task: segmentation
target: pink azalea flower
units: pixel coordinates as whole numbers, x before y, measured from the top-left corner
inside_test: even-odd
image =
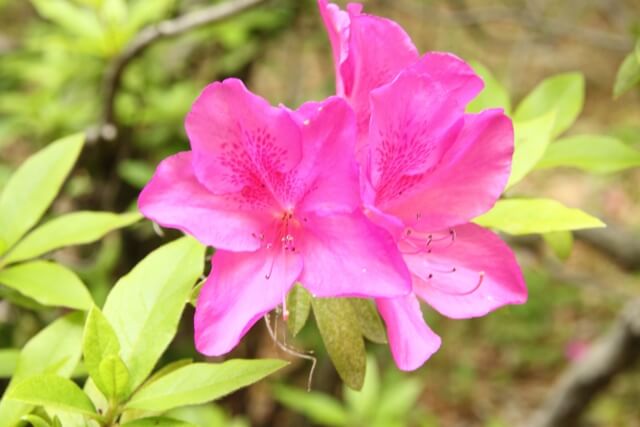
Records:
[[[223,354],[231,350],[254,323],[284,300],[293,283],[299,280],[313,294],[319,297],[355,296],[391,297],[407,294],[410,290],[410,276],[391,236],[368,220],[361,211],[357,166],[352,154],[355,138],[355,121],[352,111],[344,100],[335,96],[319,103],[306,103],[296,111],[271,106],[263,99],[249,92],[239,80],[230,79],[207,86],[195,102],[186,120],[186,128],[193,151],[179,153],[164,160],[140,196],[139,206],[144,215],[163,226],[177,228],[196,237],[203,243],[218,248],[212,260],[212,270],[198,298],[195,317],[195,338],[198,351],[211,356]]]
[[[346,12],[324,0],[318,0],[319,5],[333,48],[337,77],[337,93],[351,103],[357,116],[358,130],[357,156],[360,163],[362,190],[366,214],[392,233],[412,275],[413,293],[407,296],[376,299],[378,308],[386,323],[391,350],[397,365],[403,370],[413,370],[422,365],[440,346],[441,340],[424,322],[418,297],[445,316],[458,319],[481,316],[506,304],[519,304],[526,301],[527,293],[521,271],[511,250],[492,232],[470,223],[471,219],[489,210],[502,193],[509,177],[513,147],[513,132],[511,121],[499,110],[488,110],[478,114],[465,114],[465,106],[483,88],[483,83],[468,65],[453,55],[444,53],[429,53],[420,57],[409,37],[399,25],[390,20],[361,13],[361,6],[351,4]]]

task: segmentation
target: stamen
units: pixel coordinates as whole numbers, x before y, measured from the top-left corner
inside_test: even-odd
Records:
[[[484,279],[485,273],[484,271],[479,271],[479,277],[478,282],[471,289],[464,291],[454,291],[450,289],[445,289],[439,286],[436,286],[432,281],[428,285],[437,290],[449,295],[456,296],[466,296],[471,294],[475,292],[479,289],[482,284]],[[428,279],[432,279],[434,274],[429,274]],[[455,267],[454,270],[455,272]]]

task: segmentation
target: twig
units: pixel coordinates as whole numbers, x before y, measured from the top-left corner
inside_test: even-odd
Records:
[[[117,135],[117,127],[115,123],[115,97],[121,85],[122,76],[127,65],[151,45],[158,40],[175,36],[208,24],[221,21],[259,4],[266,0],[229,0],[197,11],[186,14],[173,19],[165,20],[142,29],[124,49],[110,64],[104,76],[102,87],[103,94],[102,115],[100,125],[92,131],[88,138],[95,138],[114,139]]]
[[[616,226],[608,225],[607,228],[600,229],[580,230],[575,232],[575,237],[593,247],[608,256],[623,268],[632,271],[640,270],[640,239],[638,235]]]
[[[571,427],[578,426],[580,418],[590,403],[611,381],[614,377],[632,365],[640,356],[640,299],[631,302],[624,307],[617,321],[610,331],[598,340],[587,354],[568,369],[560,378],[549,394],[546,400],[533,416],[527,427]]]

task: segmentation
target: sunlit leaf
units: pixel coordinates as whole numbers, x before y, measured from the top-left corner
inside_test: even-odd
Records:
[[[613,90],[614,97],[617,98],[631,89],[640,83],[640,60],[634,51],[626,56],[619,68],[616,77]]]
[[[78,211],[55,218],[40,226],[31,232],[14,247],[8,255],[5,262],[9,263],[29,259],[61,247],[94,242],[113,230],[130,225],[140,219],[141,215],[137,213],[116,214],[107,212],[87,212]]]
[[[120,425],[123,427],[199,427],[191,423],[176,419],[162,416],[156,417],[150,417],[137,419]]]
[[[6,268],[0,271],[0,283],[13,289],[43,305],[67,307],[84,310],[88,310],[93,303],[89,292],[77,275],[67,268],[59,264],[48,261],[31,261]]]
[[[196,363],[187,365],[172,372],[141,388],[126,405],[127,408],[155,411],[165,411],[176,407],[204,403],[224,396],[238,389],[256,382],[287,365],[285,361],[269,359],[257,359],[255,360],[232,360],[218,364]]]
[[[349,300],[344,298],[314,298],[311,303],[318,328],[326,349],[338,373],[346,385],[359,391],[363,384],[366,368],[366,356],[364,342],[357,317]]]
[[[7,393],[7,399],[14,400],[31,405],[36,406],[53,407],[68,411],[80,413],[91,416],[97,416],[94,406],[90,400],[77,384],[70,380],[53,374],[44,374],[28,378],[20,382]]]
[[[542,116],[526,121],[518,121],[514,122],[514,140],[515,148],[512,163],[511,172],[507,186],[508,189],[523,179],[536,165],[543,156],[551,140],[551,134],[555,120],[555,113],[551,112]]]
[[[473,220],[477,224],[515,235],[542,233],[590,228],[598,228],[606,226],[600,220],[578,209],[569,208],[554,200],[548,199],[507,199],[498,201],[491,211]]]
[[[471,113],[476,113],[489,108],[502,108],[506,114],[510,114],[511,106],[510,97],[507,90],[493,75],[487,68],[478,62],[472,61],[471,65],[476,73],[478,73],[484,82],[484,88],[480,94],[468,104],[467,111]]]
[[[101,26],[97,16],[90,11],[76,6],[66,0],[31,0],[32,5],[41,16],[53,22],[73,34],[86,37],[99,37],[101,34]]]
[[[583,75],[579,73],[564,73],[546,79],[530,92],[521,102],[516,109],[513,117],[515,121],[528,121],[555,111],[555,122],[551,134],[553,138],[567,130],[573,123],[580,113],[583,107],[585,92],[585,81]]]
[[[99,369],[99,375],[104,388],[105,397],[115,399],[119,401],[128,396],[129,392],[129,373],[126,366],[119,356],[115,355],[109,355],[100,362]]]
[[[98,308],[94,306],[90,311],[87,317],[84,330],[82,347],[84,359],[84,364],[90,376],[98,388],[107,396],[107,387],[102,377],[100,368],[103,360],[110,356],[118,355],[120,348],[119,342],[114,330],[107,320]]]
[[[342,405],[340,401],[329,395],[314,391],[308,391],[283,385],[278,385],[273,388],[273,394],[274,398],[287,407],[303,415],[313,422],[321,425],[330,426],[347,426],[349,422],[349,415]]]
[[[57,320],[29,340],[20,352],[15,372],[7,389],[7,393],[18,383],[25,379],[35,375],[46,373],[55,374],[65,377],[70,376],[78,362],[81,352],[81,344],[83,317],[81,313],[72,313]],[[3,398],[0,402],[0,419],[8,425],[12,425],[18,422],[22,416],[30,412],[33,406],[14,401],[10,401]]]
[[[292,336],[296,336],[305,325],[309,316],[311,307],[311,294],[298,284],[296,284],[289,293],[287,297],[287,308],[289,315],[287,322],[288,329]]]
[[[49,423],[45,420],[42,418],[38,416],[33,414],[29,414],[22,417],[21,420],[29,423],[34,427],[51,427]]]
[[[76,161],[83,144],[84,136],[79,133],[54,142],[30,157],[15,171],[4,188],[0,197],[0,252],[9,248],[40,219],[58,193],[65,179]]]
[[[18,349],[0,349],[0,378],[4,378],[11,377],[15,370],[19,356],[20,350]]]
[[[570,256],[573,245],[573,235],[571,231],[556,231],[558,232],[543,233],[543,238],[547,244],[552,250],[557,257],[562,260],[566,260]]]
[[[640,166],[640,152],[631,148],[616,138],[600,135],[578,135],[562,139],[550,144],[536,168],[547,168],[563,166],[579,168],[588,172],[605,174]]]
[[[147,256],[125,276],[118,281],[108,297],[103,309],[104,316],[108,319],[118,337],[121,347],[120,355],[128,368],[131,378],[131,386],[133,390],[147,377],[175,334],[181,314],[189,297],[193,284],[203,272],[205,247],[192,238],[184,237],[160,247]]]

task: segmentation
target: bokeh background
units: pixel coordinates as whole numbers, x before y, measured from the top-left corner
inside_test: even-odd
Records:
[[[253,91],[274,102],[294,107],[306,100],[323,98],[333,92],[333,68],[329,43],[313,0],[271,0],[231,18],[155,42],[128,63],[115,96],[110,126],[105,125],[105,74],[143,27],[215,4],[206,0],[0,0],[0,188],[10,174],[28,155],[60,136],[87,129],[90,138],[78,165],[52,210],[57,213],[80,209],[127,210],[161,158],[188,148],[182,121],[194,98],[207,83],[231,76],[242,78]],[[638,237],[640,233],[640,169],[599,177],[570,169],[536,171],[509,194],[554,198],[604,219],[616,237],[611,243],[606,235],[578,235],[568,260],[559,260],[538,238],[511,240],[525,271],[531,296],[527,305],[506,308],[479,320],[451,321],[425,310],[430,325],[443,337],[443,347],[423,368],[411,374],[397,372],[384,345],[367,344],[378,365],[380,387],[369,391],[378,397],[364,402],[345,392],[323,349],[312,321],[294,343],[299,348],[316,350],[319,361],[312,389],[350,402],[361,427],[370,426],[371,405],[386,405],[397,412],[398,426],[522,426],[545,399],[558,376],[579,359],[612,324],[623,305],[640,294]],[[421,51],[442,50],[485,64],[508,89],[514,104],[544,78],[565,71],[580,71],[587,79],[585,110],[569,133],[595,133],[615,136],[633,147],[640,148],[640,93],[634,90],[614,100],[612,90],[618,68],[640,34],[640,1],[630,0],[365,0],[366,11],[394,19],[405,28]],[[116,279],[172,233],[159,236],[148,223],[142,223],[91,246],[60,251],[54,257],[78,270],[99,302]],[[287,388],[276,393],[272,383],[264,382],[217,402],[218,425],[301,426],[317,424],[277,400],[287,400]],[[586,425],[631,427],[640,426],[640,371],[637,366],[617,376],[587,410]],[[0,301],[0,347],[18,347],[60,313],[50,310],[27,310]],[[260,323],[232,356],[239,357],[290,357],[279,351]],[[187,309],[179,335],[167,353],[166,360],[195,356],[191,329],[192,311]],[[292,365],[274,380],[303,390],[309,373],[308,361],[292,358]],[[304,400],[320,414],[327,413],[320,398]]]

